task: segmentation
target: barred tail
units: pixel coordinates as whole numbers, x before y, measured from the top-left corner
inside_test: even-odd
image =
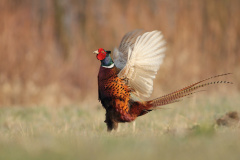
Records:
[[[152,108],[150,109],[158,109],[155,107],[163,106],[161,105],[166,105],[172,103],[177,102],[181,100],[181,98],[188,96],[200,91],[199,89],[210,85],[219,84],[233,84],[232,82],[226,81],[219,81],[205,82],[211,79],[213,79],[219,77],[225,76],[230,74],[232,73],[225,73],[227,74],[223,74],[215,76],[205,79],[193,84],[176,91],[171,93],[147,102]]]

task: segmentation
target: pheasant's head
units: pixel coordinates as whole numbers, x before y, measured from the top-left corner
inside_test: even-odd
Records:
[[[107,54],[110,54],[112,52],[110,51],[106,51],[102,48],[99,48],[99,49],[93,52],[93,53],[98,54],[96,56],[98,60],[104,60],[106,58]]]
[[[94,53],[98,55],[96,55],[97,59],[101,61],[101,66],[107,68],[112,68],[114,67],[114,63],[110,55],[111,51],[106,51],[102,48],[99,48],[99,49],[93,52]]]

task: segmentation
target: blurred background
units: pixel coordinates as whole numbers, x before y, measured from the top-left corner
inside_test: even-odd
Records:
[[[118,46],[124,34],[134,29],[157,30],[161,30],[167,42],[167,50],[165,60],[159,71],[154,85],[155,89],[152,98],[176,90],[201,79],[214,75],[229,72],[233,73],[234,87],[231,87],[231,93],[239,93],[240,87],[240,0],[203,0],[199,1],[185,0],[114,0],[49,0],[0,0],[0,106],[27,106],[38,105],[59,106],[85,103],[90,104],[98,104],[97,77],[100,63],[92,52],[100,47],[111,51]],[[228,86],[223,85],[213,90],[227,94],[229,90]]]

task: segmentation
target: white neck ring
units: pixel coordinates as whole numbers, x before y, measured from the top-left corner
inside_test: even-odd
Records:
[[[113,68],[114,67],[114,63],[109,66],[103,66],[101,67],[108,68]]]

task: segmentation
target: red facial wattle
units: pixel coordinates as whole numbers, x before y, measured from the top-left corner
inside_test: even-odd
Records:
[[[98,60],[101,60],[105,59],[106,55],[106,53],[104,49],[100,48],[99,50],[98,48],[98,52],[99,52],[96,56]]]

